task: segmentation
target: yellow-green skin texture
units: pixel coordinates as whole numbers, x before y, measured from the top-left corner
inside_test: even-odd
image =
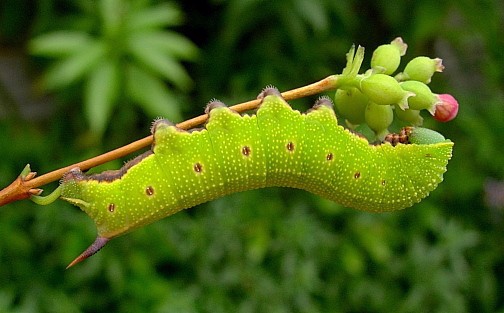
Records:
[[[401,209],[411,206],[427,196],[442,180],[448,161],[451,157],[453,142],[447,141],[431,144],[401,144],[394,146],[388,143],[374,145],[338,125],[333,109],[326,105],[315,105],[313,109],[303,114],[295,110],[278,94],[266,94],[259,109],[252,115],[241,115],[223,106],[217,106],[210,110],[210,117],[204,129],[190,132],[179,129],[165,121],[158,121],[153,125],[154,142],[151,153],[144,154],[123,168],[121,173],[115,172],[100,176],[86,176],[77,169],[70,172],[62,181],[62,198],[77,205],[95,221],[98,229],[98,236],[109,239],[201,203],[233,193],[262,187],[281,186],[303,189],[346,206],[366,211],[381,212]]]

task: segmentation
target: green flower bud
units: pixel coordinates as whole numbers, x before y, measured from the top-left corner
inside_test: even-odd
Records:
[[[402,38],[398,37],[389,44],[379,46],[373,53],[371,61],[371,68],[377,73],[381,73],[389,75],[395,72],[399,66],[401,57],[405,54],[408,45],[403,42]]]
[[[391,124],[393,120],[393,108],[389,105],[379,105],[375,103],[370,102],[367,107],[365,113],[365,120],[368,126],[379,136],[383,135],[383,137],[388,133],[387,129]]]
[[[418,81],[411,80],[400,83],[401,88],[407,91],[413,92],[416,95],[408,99],[408,104],[410,109],[417,110],[427,109],[433,116],[435,112],[435,106],[441,103],[441,101],[430,89],[427,85],[423,83]]]
[[[377,103],[375,104],[384,105],[397,104],[400,108],[404,109],[408,108],[408,98],[415,95],[414,93],[402,89],[398,81],[396,81],[393,77],[383,74],[373,74],[363,78],[360,83],[360,89],[364,94],[368,96],[371,101]]]
[[[423,124],[423,119],[421,115],[420,114],[420,110],[416,110],[410,109],[403,110],[398,107],[397,106],[395,112],[397,117],[401,120],[410,124],[414,126],[418,126]]]
[[[432,75],[436,72],[441,72],[445,69],[442,63],[442,59],[438,58],[432,59],[424,56],[420,56],[413,59],[407,64],[403,72],[404,80],[413,80],[425,83],[426,84],[430,83]]]
[[[409,135],[409,139],[410,143],[415,144],[434,144],[446,141],[446,140],[443,135],[433,130],[425,128],[420,127],[416,127],[411,130],[411,131]]]
[[[350,88],[346,90],[338,89],[335,94],[335,104],[336,108],[341,116],[345,118],[349,123],[356,125],[361,124],[365,121],[364,117],[364,113],[367,105],[369,101],[368,97],[366,96],[356,88]]]

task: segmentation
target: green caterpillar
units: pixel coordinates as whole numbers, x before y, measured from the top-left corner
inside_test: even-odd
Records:
[[[69,265],[69,267],[87,258],[103,247],[110,239],[195,205],[235,192],[272,186],[282,186],[303,189],[346,206],[367,211],[382,212],[406,208],[426,197],[442,180],[448,161],[451,157],[453,143],[439,135],[425,144],[401,144],[407,141],[403,135],[386,143],[375,145],[338,125],[330,99],[320,98],[311,110],[303,114],[291,108],[274,87],[266,87],[258,97],[263,100],[255,115],[240,115],[217,101],[210,102],[206,109],[209,119],[203,130],[183,131],[166,120],[156,120],[152,127],[154,141],[151,150],[128,162],[120,169],[87,176],[76,167],[62,178],[60,189],[61,198],[79,207],[93,219],[98,229],[98,236],[95,242]],[[409,141],[422,143],[423,137],[410,132]]]

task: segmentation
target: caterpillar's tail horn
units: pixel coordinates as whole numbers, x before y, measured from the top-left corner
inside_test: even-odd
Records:
[[[93,244],[92,244],[83,252],[69,264],[66,268],[67,269],[77,264],[98,252],[100,249],[104,247],[109,240],[109,238],[102,237],[98,236],[94,242]]]

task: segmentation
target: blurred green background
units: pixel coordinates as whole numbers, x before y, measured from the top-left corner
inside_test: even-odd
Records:
[[[346,53],[352,43],[366,46],[368,61],[372,50],[400,35],[410,45],[403,62],[419,55],[444,58],[445,73],[435,75],[431,87],[435,92],[452,94],[460,101],[459,117],[448,124],[435,123],[427,115],[425,125],[434,128],[455,142],[454,154],[443,183],[423,202],[399,213],[375,214],[351,210],[304,192],[275,188],[239,193],[193,208],[112,241],[99,254],[67,271],[64,267],[96,238],[91,220],[77,208],[59,201],[43,208],[27,200],[0,207],[0,312],[453,312],[504,312],[504,36],[504,4],[500,0],[338,1],[333,0],[223,1],[71,0],[0,1],[0,186],[7,186],[27,163],[40,174],[82,160],[148,135],[151,119],[162,115],[176,122],[201,114],[207,101],[215,97],[230,105],[254,98],[265,85],[272,84],[285,91],[342,71]],[[316,98],[292,101],[295,107],[305,110]],[[118,160],[96,170],[119,167],[124,160]],[[51,191],[57,183],[44,187]]]

